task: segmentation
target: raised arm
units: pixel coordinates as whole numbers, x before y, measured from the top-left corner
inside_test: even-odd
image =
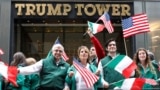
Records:
[[[87,33],[90,37],[90,39],[94,46],[95,47],[98,59],[98,63],[100,60],[101,59],[105,57],[105,53],[102,46],[99,41],[92,33],[89,28],[87,31]]]

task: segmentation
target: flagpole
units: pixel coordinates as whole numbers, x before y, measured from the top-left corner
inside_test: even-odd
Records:
[[[126,42],[125,38],[123,38],[124,42],[126,55],[128,55]]]
[[[128,53],[127,50],[128,52],[127,48],[126,41],[124,37],[123,38],[125,49],[126,55],[128,55]],[[122,25],[122,16],[120,16],[121,20],[121,25]],[[122,35],[123,33],[123,27],[122,29]],[[122,27],[122,26],[121,26],[121,27]]]

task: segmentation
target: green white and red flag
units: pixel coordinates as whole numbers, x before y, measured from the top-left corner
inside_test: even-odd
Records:
[[[18,86],[16,81],[17,79],[18,71],[17,67],[13,66],[9,66],[2,61],[0,61],[0,69],[1,67],[0,73],[7,81],[11,82],[14,86]]]
[[[88,26],[91,30],[92,33],[95,34],[100,32],[103,31],[104,27],[104,25],[90,22],[89,20],[88,22]]]
[[[124,79],[114,83],[111,84],[114,85],[120,89],[125,90],[142,90],[144,85],[144,84],[157,85],[157,84],[156,80],[147,78],[126,78],[128,79]]]
[[[119,55],[117,56],[107,64],[102,68],[104,68],[106,66],[115,70],[121,74],[126,78],[129,78],[131,75],[133,71],[134,73],[134,71],[137,67],[137,66],[130,57],[129,57],[125,55]]]
[[[121,90],[142,90],[143,86],[145,83],[145,79],[141,78],[126,78],[128,79],[121,80],[117,82],[113,83],[113,85],[114,85],[119,88],[121,89],[119,90],[123,89]]]

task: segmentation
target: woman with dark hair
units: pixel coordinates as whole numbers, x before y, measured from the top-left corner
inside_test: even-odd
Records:
[[[135,54],[133,59],[136,64],[137,64],[138,68],[136,70],[135,76],[138,77],[146,78],[155,79],[156,80],[157,79],[157,75],[154,67],[152,64],[149,56],[146,49],[142,48],[139,48]],[[153,89],[153,87],[151,85],[147,84],[146,83],[143,87],[143,89]]]
[[[9,82],[7,88],[6,86],[7,90],[30,90],[28,87],[26,82],[24,82],[28,80],[27,79],[25,75],[19,74],[18,74],[17,78],[17,82],[18,86],[17,87],[13,85],[10,83]],[[25,56],[22,52],[16,52],[13,57],[13,61],[11,62],[11,66],[13,66],[22,67],[25,62],[26,57]]]
[[[24,64],[25,62],[26,57],[25,56],[22,52],[16,52],[13,57],[13,61],[11,63],[12,66],[16,66]]]
[[[89,88],[87,88],[86,84],[85,86],[85,81],[78,70],[73,66],[75,65],[73,65],[69,68],[68,73],[68,74],[66,78],[66,81],[70,89],[71,90],[97,90],[97,87],[100,85],[106,88],[108,87],[108,83],[103,80],[101,79],[103,78],[99,78],[99,80],[94,84],[95,85]],[[96,66],[92,65],[94,64],[89,64],[89,48],[88,50],[87,46],[80,46],[78,49],[78,59],[80,64],[81,64],[87,69],[93,73],[95,73],[97,69]]]

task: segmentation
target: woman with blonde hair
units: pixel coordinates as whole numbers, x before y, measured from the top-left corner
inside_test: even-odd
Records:
[[[25,82],[28,82],[30,90],[37,90],[39,86],[39,82],[40,76],[39,78],[39,73],[32,73],[34,74],[27,75],[25,76],[30,79],[27,81]],[[25,63],[26,61],[25,65],[26,63],[26,66],[32,65],[36,63],[36,59],[35,59],[31,57],[28,58],[27,57]]]
[[[104,86],[106,88],[108,87],[108,83],[103,80],[101,79],[103,78],[99,78],[99,80],[91,87],[87,88],[86,84],[85,86],[85,81],[78,70],[76,68],[73,64],[69,69],[68,72],[68,74],[66,78],[66,82],[70,89],[71,90],[97,90],[97,87],[100,86]],[[93,73],[95,73],[97,69],[95,65],[94,67],[94,65],[89,63],[89,48],[88,50],[87,46],[80,46],[78,49],[78,59],[77,63],[78,62],[82,65],[87,69]]]

